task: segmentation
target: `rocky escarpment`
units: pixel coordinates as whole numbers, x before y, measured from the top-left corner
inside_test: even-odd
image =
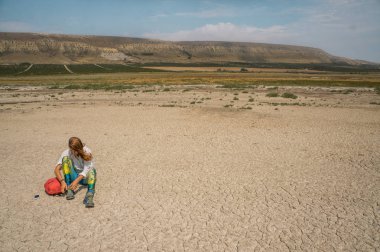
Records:
[[[316,48],[297,46],[256,43],[224,42],[172,42],[156,40],[123,37],[95,36],[56,35],[25,33],[0,33],[0,63],[18,63],[22,62],[41,63],[99,63],[121,61],[125,62],[144,63],[219,63],[228,62],[263,63],[332,63],[359,64],[359,61],[336,57]]]

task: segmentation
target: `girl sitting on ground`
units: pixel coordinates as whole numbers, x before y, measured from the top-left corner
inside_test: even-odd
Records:
[[[96,174],[93,157],[90,149],[86,146],[82,142],[79,138],[75,137],[71,137],[68,144],[69,148],[62,153],[58,161],[54,171],[57,179],[61,182],[61,192],[64,193],[67,191],[66,196],[66,200],[71,200],[75,198],[75,193],[78,187],[78,184],[87,185],[87,189],[88,189],[83,202],[87,208],[94,207],[94,202],[93,200],[95,192]],[[63,177],[61,174],[61,169],[63,172]]]

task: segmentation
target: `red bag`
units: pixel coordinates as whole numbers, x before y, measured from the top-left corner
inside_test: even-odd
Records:
[[[61,194],[61,187],[60,183],[57,178],[50,178],[45,182],[44,186],[46,193],[50,195],[54,195]]]

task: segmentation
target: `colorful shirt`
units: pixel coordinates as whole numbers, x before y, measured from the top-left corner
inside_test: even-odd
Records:
[[[67,156],[71,158],[72,159],[75,171],[80,175],[84,176],[86,178],[88,172],[93,169],[95,168],[94,165],[94,161],[93,157],[90,161],[86,161],[81,157],[76,157],[73,153],[72,154],[70,149],[66,149],[68,150],[63,151],[57,163],[57,165],[62,165],[62,161],[63,157]],[[83,149],[85,153],[90,154],[91,154],[91,150],[86,146],[84,146]]]

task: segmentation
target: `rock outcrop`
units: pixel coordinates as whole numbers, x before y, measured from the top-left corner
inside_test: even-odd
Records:
[[[144,63],[220,63],[233,62],[256,63],[327,63],[360,64],[359,61],[333,56],[320,49],[308,47],[257,43],[229,42],[173,42],[157,40],[124,37],[98,36],[61,35],[47,34],[23,33],[4,33],[0,32],[0,63],[19,63],[23,62],[38,63],[54,63],[58,64],[75,63],[98,63],[121,62]]]

